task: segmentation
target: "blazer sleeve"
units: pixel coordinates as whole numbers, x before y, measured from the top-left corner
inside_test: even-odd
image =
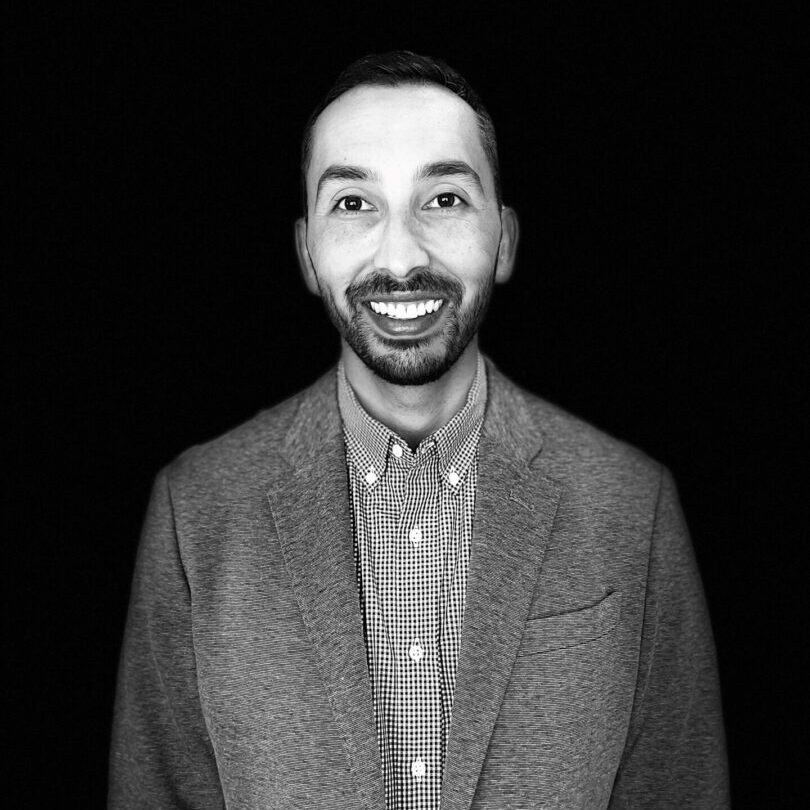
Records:
[[[616,778],[610,806],[611,810],[678,808],[694,808],[720,810],[729,806],[727,763],[720,694],[714,645],[702,584],[672,477],[663,469],[651,540],[647,587],[637,683],[627,742]]]
[[[215,758],[199,698],[191,620],[191,596],[178,546],[168,476],[164,470],[155,482],[138,551],[124,641],[120,662],[112,734],[108,806],[113,810],[136,808],[222,808],[224,804]]]

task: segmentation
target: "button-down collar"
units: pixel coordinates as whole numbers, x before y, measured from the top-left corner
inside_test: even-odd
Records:
[[[385,474],[394,446],[402,448],[402,454],[393,454],[398,461],[412,463],[435,449],[438,455],[440,475],[454,488],[462,481],[475,457],[474,451],[486,408],[487,388],[486,368],[482,356],[479,352],[475,376],[464,405],[446,425],[422,440],[415,452],[411,452],[407,443],[395,433],[368,414],[359,402],[347,379],[342,362],[338,364],[338,403],[345,430],[352,436],[351,448],[359,456],[356,460],[358,466],[367,476],[367,483],[372,486]]]

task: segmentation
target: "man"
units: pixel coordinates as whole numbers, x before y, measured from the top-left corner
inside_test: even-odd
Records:
[[[312,387],[226,435],[180,456],[157,479],[139,552],[121,668],[112,747],[111,807],[270,808],[721,808],[728,804],[724,742],[713,646],[699,578],[671,477],[658,463],[516,387],[479,354],[477,334],[495,283],[510,278],[518,239],[516,214],[501,203],[494,128],[478,97],[461,77],[439,61],[401,52],[364,58],[347,69],[313,114],[303,140],[305,215],[295,226],[305,283],[320,297],[341,337],[341,363]]]

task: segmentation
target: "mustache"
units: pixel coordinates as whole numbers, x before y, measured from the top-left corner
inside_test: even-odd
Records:
[[[460,305],[463,295],[462,285],[454,279],[440,275],[428,269],[418,269],[404,279],[396,279],[386,273],[374,272],[362,279],[349,285],[344,293],[350,305],[355,308],[363,301],[378,295],[385,295],[395,293],[426,293],[435,298],[443,298],[450,301],[457,306]]]

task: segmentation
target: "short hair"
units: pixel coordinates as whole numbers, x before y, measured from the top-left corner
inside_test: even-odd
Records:
[[[318,118],[325,108],[342,95],[356,87],[364,85],[396,87],[405,84],[434,84],[448,89],[468,104],[476,114],[483,148],[493,175],[496,198],[499,205],[502,201],[497,145],[494,122],[478,94],[464,77],[440,59],[416,54],[407,50],[399,50],[380,54],[372,54],[361,57],[344,69],[311,113],[304,129],[301,154],[302,199],[305,216],[307,211],[306,175],[311,157],[313,129]]]

